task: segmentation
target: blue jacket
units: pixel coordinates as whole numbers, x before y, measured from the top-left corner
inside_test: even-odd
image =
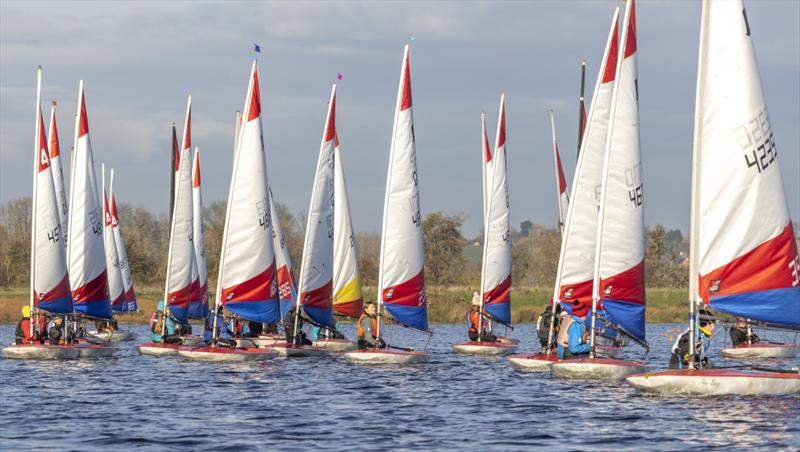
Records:
[[[166,323],[165,328],[167,336],[171,336],[176,334],[176,329],[174,321],[168,317],[165,319]],[[162,342],[162,338],[160,332],[161,331],[155,332],[151,331],[150,336],[152,342]]]
[[[583,336],[586,328],[583,319],[573,316],[572,317],[573,322],[568,329],[568,351],[574,355],[584,354],[589,353],[591,347],[589,343],[582,343]]]

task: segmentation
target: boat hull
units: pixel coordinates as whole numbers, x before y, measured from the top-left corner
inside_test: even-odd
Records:
[[[351,341],[344,339],[322,339],[314,342],[314,347],[321,348],[326,350],[330,352],[344,352],[351,351],[357,349],[357,342]]]
[[[366,349],[364,350],[357,350],[348,352],[344,354],[345,358],[351,363],[366,364],[409,364],[426,362],[430,359],[427,353],[416,351],[395,350],[389,349]]]
[[[135,339],[136,335],[134,332],[126,331],[101,332],[95,331],[89,331],[88,334],[92,337],[103,341],[110,342],[130,341]]]
[[[273,351],[268,349],[252,348],[232,348],[205,346],[206,347],[187,348],[185,347],[177,352],[178,355],[185,359],[193,361],[212,362],[238,362],[263,361],[273,359],[277,354]]]
[[[182,336],[182,345],[190,347],[195,347],[205,345],[205,340],[203,336],[192,335]]]
[[[509,337],[501,336],[496,336],[497,342],[504,344],[508,344],[519,345],[520,340]]]
[[[6,359],[21,359],[44,360],[77,359],[80,352],[77,347],[73,345],[69,345],[63,346],[59,345],[37,344],[14,344],[7,347],[3,348],[2,353]]]
[[[528,355],[521,354],[509,356],[508,359],[515,370],[528,373],[541,372],[550,372],[550,365],[560,360],[556,354],[540,354]]]
[[[88,343],[80,343],[75,347],[79,350],[78,358],[100,358],[111,357],[117,349],[113,346]]]
[[[270,347],[281,343],[285,343],[285,336],[274,334],[276,335],[269,334],[271,335],[263,335],[256,338],[248,338],[255,346],[263,348]]]
[[[628,375],[645,372],[646,367],[646,363],[606,358],[576,358],[578,359],[563,360],[550,365],[551,373],[558,378],[569,379],[594,380],[594,379],[611,380],[620,380]]]
[[[317,357],[327,355],[327,350],[307,345],[291,345],[284,343],[282,344],[275,344],[270,348],[280,357],[290,358],[311,357]]]
[[[517,344],[494,342],[465,341],[467,342],[459,342],[452,345],[454,352],[461,354],[491,356],[506,355],[514,353],[517,348]]]
[[[793,344],[782,344],[759,343],[755,344],[748,344],[730,348],[726,348],[721,350],[723,357],[730,358],[738,358],[742,359],[755,358],[792,358],[797,356],[800,351],[800,346]]]
[[[668,396],[673,395],[696,396],[753,395],[787,395],[800,393],[800,374],[795,373],[747,372],[728,369],[691,370],[685,369],[646,373],[628,376],[626,380],[629,384],[642,393]]]
[[[181,344],[170,344],[149,342],[135,346],[141,355],[156,356],[165,356],[176,355],[179,349],[183,347]]]

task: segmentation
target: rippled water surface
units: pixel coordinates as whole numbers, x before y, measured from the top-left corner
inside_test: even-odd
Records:
[[[224,364],[190,363],[175,357],[162,358],[139,356],[133,346],[140,341],[121,343],[114,359],[51,362],[0,360],[0,450],[51,449],[64,450],[153,449],[194,450],[297,449],[423,449],[514,450],[553,446],[563,449],[680,449],[690,446],[728,446],[800,449],[800,397],[769,398],[739,397],[700,399],[643,397],[624,383],[567,382],[538,374],[517,374],[504,358],[469,357],[451,354],[450,343],[463,340],[463,325],[433,325],[435,334],[430,343],[431,363],[404,367],[369,367],[353,365],[336,356],[319,359],[276,360],[262,363]],[[648,325],[648,336],[653,349],[646,358],[652,369],[666,368],[669,344],[665,333],[679,325]],[[389,342],[422,348],[428,338],[403,330],[395,330]],[[509,335],[522,339],[521,351],[535,350],[533,326],[523,325]],[[7,345],[13,338],[13,325],[1,325],[0,342]],[[800,365],[800,360],[765,362],[784,367]],[[724,337],[716,336],[713,356],[717,357]],[[769,339],[791,341],[794,337],[772,333]],[[627,356],[641,358],[643,353],[632,345]],[[124,326],[135,330],[143,340],[145,326]],[[352,338],[353,325],[344,325],[344,332]],[[717,365],[734,365],[739,363],[717,359]]]

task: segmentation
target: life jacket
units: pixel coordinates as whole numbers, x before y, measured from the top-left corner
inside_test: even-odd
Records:
[[[565,348],[568,348],[569,341],[568,338],[568,330],[571,325],[574,321],[571,316],[566,316],[561,319],[558,330],[557,344]]]
[[[479,329],[480,323],[480,311],[470,311],[468,315],[468,321],[470,328],[470,330],[474,330],[476,333]],[[483,329],[486,330],[486,323],[483,323]]]
[[[363,339],[365,336],[365,332],[360,324],[365,317],[369,317],[365,314],[361,314],[357,322],[357,337]],[[372,317],[372,331],[373,337],[378,328],[377,317]]]

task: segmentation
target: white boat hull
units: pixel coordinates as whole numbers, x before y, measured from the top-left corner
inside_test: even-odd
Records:
[[[468,341],[466,342],[459,342],[452,345],[454,352],[461,354],[479,355],[488,356],[493,356],[513,354],[517,348],[517,344],[494,342],[486,342]]]
[[[243,362],[272,360],[277,354],[270,349],[246,348],[230,348],[206,346],[207,347],[189,348],[184,348],[178,351],[178,355],[185,359],[193,361],[212,362]]]
[[[498,343],[506,344],[519,345],[519,341],[518,339],[502,336],[497,336],[496,338]]]
[[[357,350],[348,352],[344,354],[345,358],[351,363],[366,364],[409,364],[427,362],[430,356],[425,352],[384,349],[367,349],[365,350]]]
[[[547,354],[541,354],[529,355],[514,355],[507,357],[514,369],[520,372],[530,373],[537,372],[550,372],[550,365],[559,361],[558,356],[555,354],[545,355]]]
[[[183,346],[179,344],[175,344],[155,343],[152,342],[143,344],[135,346],[141,355],[156,356],[165,356],[176,355],[179,349],[181,349]]]
[[[351,351],[357,349],[357,342],[351,341],[344,339],[322,339],[314,342],[314,347],[321,348],[326,350],[330,352],[344,352]]]
[[[254,345],[258,347],[263,348],[271,347],[277,344],[285,343],[285,336],[279,335],[265,335],[255,338],[248,338]]]
[[[183,346],[194,347],[201,346],[205,345],[205,340],[203,336],[191,335],[181,337]]]
[[[327,350],[307,345],[289,345],[284,343],[274,345],[271,349],[280,357],[290,358],[309,357],[317,357],[327,355]]]
[[[42,344],[22,344],[18,345],[14,344],[7,347],[3,348],[2,353],[6,359],[21,359],[44,360],[76,359],[80,353],[77,347],[73,345],[62,346]]]
[[[117,331],[102,332],[94,331],[89,331],[88,333],[90,336],[103,341],[109,342],[130,341],[136,338],[136,334],[129,331],[123,331],[119,330]]]
[[[595,380],[593,379],[612,380],[620,380],[628,375],[645,372],[646,367],[645,363],[605,358],[580,358],[576,359],[564,360],[551,364],[550,368],[553,375],[559,378],[568,379]]]
[[[787,395],[800,393],[800,374],[796,373],[747,372],[728,369],[708,369],[706,370],[673,370],[640,374],[628,376],[626,380],[629,384],[642,393],[670,396],[674,395],[693,396],[755,395]]]
[[[76,346],[79,352],[78,358],[98,358],[111,357],[117,349],[113,346],[109,345],[105,345],[85,343],[81,343]]]
[[[793,344],[780,344],[759,343],[755,344],[741,345],[737,347],[721,349],[722,357],[731,358],[738,358],[742,359],[755,358],[792,358],[797,356],[800,351],[800,346]]]

